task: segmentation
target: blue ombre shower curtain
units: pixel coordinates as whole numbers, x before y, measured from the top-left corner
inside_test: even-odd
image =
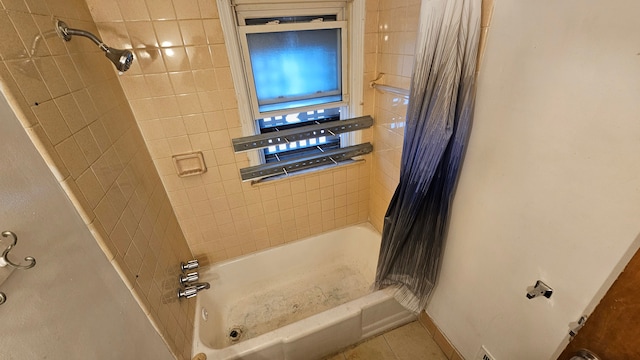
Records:
[[[409,310],[418,312],[424,309],[437,280],[443,251],[450,209],[472,122],[474,101],[474,84],[480,28],[481,0],[423,0],[410,95],[407,113],[400,173],[400,180],[385,216],[381,245],[374,288],[391,288],[397,300]]]

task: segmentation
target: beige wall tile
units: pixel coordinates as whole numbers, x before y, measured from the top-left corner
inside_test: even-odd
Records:
[[[203,21],[199,19],[193,17],[189,20],[179,20],[178,22],[184,45],[196,45],[207,44],[205,36],[203,36],[204,32]]]
[[[7,12],[3,11],[0,14],[0,31],[2,31],[3,35],[0,39],[0,57],[3,59],[13,59],[24,58],[28,56],[28,52],[11,20],[9,18]]]
[[[155,30],[158,42],[161,47],[171,47],[180,46],[184,45],[180,31],[179,26],[177,21],[154,21],[153,26]]]
[[[66,94],[54,100],[54,101],[67,125],[67,126],[72,133],[76,133],[81,129],[85,128],[87,124],[81,111],[75,100],[71,94]]]
[[[130,21],[136,21],[149,20],[150,18],[146,5],[145,0],[118,0],[117,4],[120,10],[123,20]]]
[[[2,3],[5,8],[9,10],[16,10],[25,12],[27,11],[26,4],[21,0],[4,0]]]
[[[107,2],[99,0],[86,0],[87,4],[90,8],[92,17],[95,22],[122,21],[122,16],[120,10],[118,6],[114,6],[115,4],[111,2]]]
[[[181,72],[173,72],[169,73],[169,77],[174,90],[176,94],[181,94],[196,93],[196,88],[194,78],[194,74],[189,71],[185,71]]]
[[[79,177],[88,167],[89,165],[74,138],[75,137],[69,137],[55,146],[56,151],[64,163],[74,179]]]
[[[191,69],[196,70],[210,69],[213,68],[213,63],[211,59],[211,55],[208,46],[187,46],[186,50],[190,65]]]
[[[178,19],[199,19],[201,16],[199,6],[197,1],[188,1],[184,2],[179,2],[179,6],[175,6],[176,15]]]
[[[186,49],[182,47],[163,48],[164,59],[167,71],[184,71],[191,70],[189,59],[187,55]],[[164,40],[160,40],[161,42]]]
[[[171,0],[146,0],[147,7],[150,15],[151,19],[156,20],[166,20],[175,19],[176,17],[175,11]]]
[[[135,57],[139,66],[145,74],[161,73],[167,71],[163,59],[162,51],[160,49],[148,48],[148,49],[135,50]],[[165,48],[165,53],[167,50]]]
[[[48,101],[32,107],[32,109],[42,127],[46,133],[51,143],[55,145],[59,143],[70,136],[71,132],[66,124],[62,115],[53,101]]]
[[[218,12],[217,5],[216,7],[215,3],[207,0],[198,0],[198,2],[200,9],[201,17],[204,18],[217,18],[219,17]]]
[[[31,14],[27,12],[17,11],[8,11],[7,13],[26,49],[34,52],[30,56],[46,56],[51,54],[47,46],[38,46],[32,49],[32,46],[40,34],[40,31],[35,22]]]
[[[64,163],[55,150],[54,146],[49,140],[46,134],[40,125],[38,124],[25,130],[31,138],[37,150],[38,150],[58,181],[61,182],[68,178],[70,174]]]
[[[224,39],[220,19],[211,19],[209,20],[205,20],[203,23],[206,35],[207,43],[212,45],[217,44],[224,44]],[[226,53],[226,50],[222,52],[220,48],[219,50],[220,54]]]
[[[152,22],[142,21],[128,21],[130,22],[125,22],[126,30],[131,40],[131,46],[135,48],[139,48],[158,47],[158,42],[154,28]],[[110,34],[113,31],[109,31]],[[105,39],[102,40],[106,41]]]
[[[152,74],[144,75],[145,80],[147,85],[147,94],[149,94],[153,97],[169,96],[174,94],[173,88],[171,82],[167,73],[159,73],[157,74]]]
[[[33,60],[15,60],[11,61],[6,61],[5,64],[13,77],[26,101],[31,105],[43,102],[51,98],[51,96],[42,78],[35,65]]]

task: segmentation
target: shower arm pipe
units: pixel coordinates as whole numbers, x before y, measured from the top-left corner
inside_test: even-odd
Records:
[[[108,46],[103,43],[98,37],[93,34],[89,32],[84,30],[76,29],[65,27],[60,26],[59,28],[63,35],[66,41],[69,41],[72,35],[77,35],[89,38],[104,51],[108,51],[109,50]]]

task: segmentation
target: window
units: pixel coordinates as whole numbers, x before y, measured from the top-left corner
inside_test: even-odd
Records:
[[[284,137],[285,143],[275,139],[260,141],[265,147],[249,147],[251,165],[282,162],[316,155],[353,145],[357,142],[358,134],[348,133],[339,134],[329,129],[317,130],[319,124],[331,124],[335,121],[360,116],[362,99],[364,0],[299,2],[283,0],[233,0],[233,6],[226,0],[217,0],[230,59],[231,68],[238,95],[238,100],[244,135],[249,137],[258,134],[266,136],[283,131],[290,135],[295,128],[303,131],[310,126],[314,126],[318,136],[300,138],[294,141],[289,137]],[[357,127],[350,126],[351,131]]]
[[[345,45],[343,28],[344,22],[326,22],[320,17],[305,23],[282,24],[277,20],[270,21],[276,25],[263,25],[243,26],[240,31],[240,39],[244,54],[244,65],[256,117],[262,117],[272,112],[304,107],[316,107],[331,103],[342,105],[344,96],[343,91],[344,75],[342,52]]]

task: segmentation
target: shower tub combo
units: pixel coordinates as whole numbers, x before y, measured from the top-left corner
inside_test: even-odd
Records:
[[[211,289],[198,294],[193,353],[204,353],[208,359],[225,360],[237,359],[250,360],[282,359],[289,360],[304,360],[319,359],[354,343],[414,320],[416,316],[400,306],[392,296],[383,291],[369,291],[374,279],[381,236],[368,224],[361,224],[290,243],[214,265],[202,274],[201,278],[211,283]]]

